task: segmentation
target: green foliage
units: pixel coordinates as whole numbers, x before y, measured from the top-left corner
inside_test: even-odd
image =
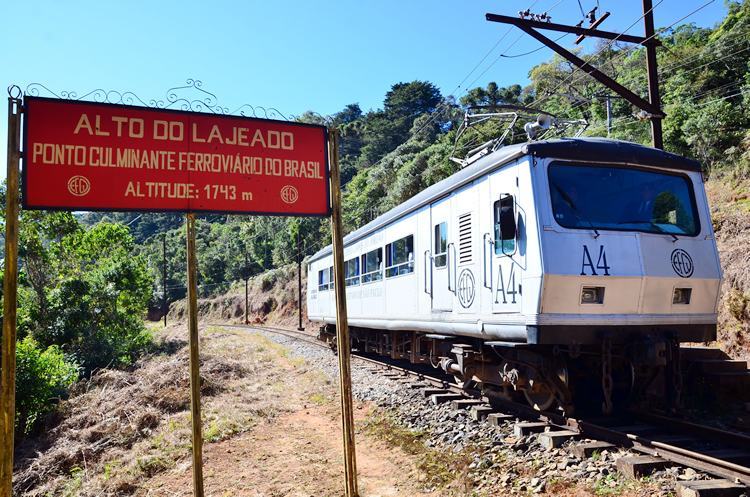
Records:
[[[100,223],[87,230],[77,230],[50,246],[52,272],[57,276],[56,284],[47,291],[47,298],[50,318],[47,324],[34,330],[33,335],[42,345],[57,345],[77,360],[87,374],[97,368],[130,364],[152,342],[142,322],[151,295],[152,279],[143,257],[132,257],[134,242],[126,227],[118,224]]]
[[[78,379],[78,369],[75,363],[68,361],[58,346],[43,348],[30,336],[17,343],[16,395],[17,427],[19,433],[26,434],[32,431],[36,424],[44,415],[52,410],[58,399],[66,395],[67,389]]]
[[[149,347],[152,340],[143,323],[153,284],[145,258],[134,254],[135,243],[127,227],[102,221],[86,230],[71,213],[65,213],[21,210],[19,221],[19,275],[17,319],[18,329],[17,414],[19,434],[30,433],[81,373],[88,375],[95,369],[107,366],[117,367],[132,364],[136,357]],[[5,196],[5,185],[0,190],[0,198]]]

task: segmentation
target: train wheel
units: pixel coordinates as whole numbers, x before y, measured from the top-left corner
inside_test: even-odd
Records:
[[[554,391],[546,382],[534,381],[533,384],[530,388],[523,391],[525,397],[528,403],[535,409],[541,411],[545,411],[551,408],[556,403],[556,397]]]
[[[560,366],[555,373],[558,381],[557,389],[551,382],[538,379],[530,381],[529,387],[523,390],[524,395],[528,403],[535,409],[541,411],[546,411],[553,407],[558,402],[558,388],[568,388],[568,377],[567,368]]]

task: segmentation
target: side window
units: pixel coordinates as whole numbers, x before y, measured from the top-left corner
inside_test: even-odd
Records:
[[[330,274],[328,269],[320,270],[318,274],[318,291],[328,290],[329,286],[330,279],[329,278]]]
[[[412,273],[414,270],[413,235],[409,235],[386,245],[386,277],[392,277]]]
[[[515,251],[515,226],[514,197],[511,195],[507,195],[494,203],[494,251],[496,255],[511,254]],[[506,232],[512,231],[511,236]]]
[[[436,268],[445,267],[447,263],[447,222],[443,222],[434,226],[434,263]]]
[[[358,257],[356,257],[345,262],[345,270],[346,286],[350,286],[359,285],[360,281],[360,261]]]
[[[361,257],[362,277],[361,278],[362,283],[366,283],[381,280],[382,278],[382,248],[378,248],[360,256]]]
[[[329,268],[329,287],[330,289],[334,289],[335,284],[334,275],[334,271],[332,266],[330,267]]]

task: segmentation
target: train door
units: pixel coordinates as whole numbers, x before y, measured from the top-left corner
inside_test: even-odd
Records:
[[[522,262],[525,255],[521,253],[519,241],[521,237],[519,227],[521,216],[519,209],[519,192],[516,166],[512,167],[490,177],[490,196],[488,200],[491,207],[490,226],[484,225],[491,229],[483,234],[484,273],[483,278],[484,287],[492,291],[492,313],[520,313],[522,293],[522,274],[525,268]]]
[[[432,311],[453,311],[453,286],[456,278],[451,273],[448,265],[450,257],[448,252],[451,238],[452,238],[450,222],[451,210],[451,198],[450,196],[430,205],[430,237],[431,243],[429,252],[425,254],[425,265],[428,273],[431,273]]]

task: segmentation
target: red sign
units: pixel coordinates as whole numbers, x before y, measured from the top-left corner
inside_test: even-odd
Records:
[[[326,215],[330,213],[327,150],[327,129],[322,126],[271,120],[75,101],[26,97],[23,167],[23,206],[28,209],[172,211],[195,212],[203,211],[279,215]]]

